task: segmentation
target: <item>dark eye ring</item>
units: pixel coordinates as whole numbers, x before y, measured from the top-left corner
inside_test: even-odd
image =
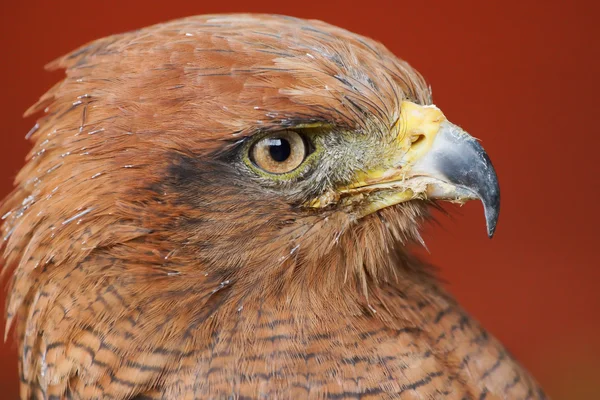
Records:
[[[251,161],[259,168],[268,173],[275,174],[284,174],[292,171],[302,164],[309,153],[309,148],[304,137],[292,130],[285,130],[272,133],[262,138],[251,146],[249,156]]]

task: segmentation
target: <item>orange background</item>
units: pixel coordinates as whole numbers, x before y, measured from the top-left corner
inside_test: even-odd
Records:
[[[430,257],[457,298],[530,369],[553,399],[597,399],[600,386],[600,296],[597,286],[600,279],[598,198],[600,194],[599,87],[598,41],[600,34],[597,2],[571,1],[375,1],[362,2],[254,1],[65,1],[31,0],[24,2],[2,0],[0,18],[0,120],[0,199],[7,193],[30,145],[23,138],[35,121],[21,119],[22,112],[63,74],[43,72],[42,65],[92,39],[187,15],[237,11],[268,12],[320,19],[379,40],[420,70],[432,85],[436,104],[455,122],[480,139],[495,164],[502,189],[502,209],[496,237],[491,241],[486,238],[481,204],[471,203],[460,210],[451,206],[452,218],[440,216],[441,226],[427,226],[424,236],[431,252]],[[16,350],[12,343],[0,345],[0,398],[17,398]]]

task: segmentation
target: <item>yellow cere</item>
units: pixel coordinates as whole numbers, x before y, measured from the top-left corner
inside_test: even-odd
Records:
[[[399,122],[399,126],[400,131],[397,137],[398,148],[402,150],[398,153],[402,156],[402,160],[403,165],[411,165],[421,156],[429,151],[442,123],[446,118],[439,108],[433,105],[425,106],[419,105],[405,100],[401,105],[401,113]]]
[[[425,106],[416,104],[405,100],[401,105],[401,113],[398,122],[392,129],[398,131],[396,138],[397,150],[387,165],[380,168],[367,171],[357,171],[355,182],[341,190],[344,191],[359,188],[375,184],[402,180],[407,169],[421,157],[429,151],[442,123],[446,118],[439,108],[433,105]],[[405,166],[400,169],[400,165]]]

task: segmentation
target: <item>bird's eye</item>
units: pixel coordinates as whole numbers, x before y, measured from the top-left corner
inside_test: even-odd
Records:
[[[304,160],[307,156],[307,146],[305,141],[301,135],[294,131],[288,130],[273,133],[267,136],[262,138],[251,147],[250,152],[250,158],[255,165],[267,173],[276,174],[284,174],[292,171],[298,167]]]

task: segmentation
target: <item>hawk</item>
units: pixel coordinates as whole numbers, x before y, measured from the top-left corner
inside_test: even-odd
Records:
[[[479,142],[449,120],[432,102],[431,90],[419,73],[375,41],[322,22],[268,15],[233,14],[191,17],[97,40],[49,64],[50,69],[64,68],[67,76],[43,96],[26,114],[42,114],[28,136],[34,146],[16,179],[15,190],[2,203],[5,275],[10,277],[6,325],[14,327],[18,342],[21,399],[193,399],[197,398],[350,399],[544,399],[544,393],[516,360],[445,292],[431,268],[409,252],[410,244],[420,241],[419,227],[439,201],[463,202],[477,198],[483,203],[489,236],[493,234],[498,216],[500,196],[495,170]]]

